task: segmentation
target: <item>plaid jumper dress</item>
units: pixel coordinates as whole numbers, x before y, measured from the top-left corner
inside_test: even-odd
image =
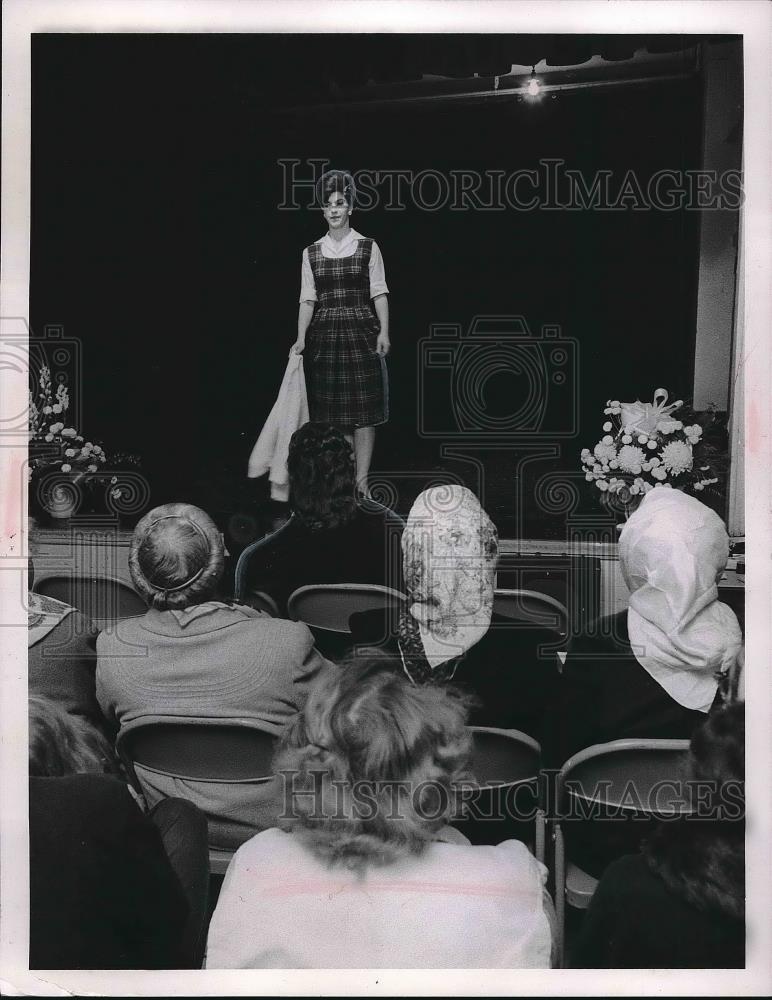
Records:
[[[374,426],[388,421],[388,380],[385,359],[376,353],[376,342],[381,324],[374,312],[370,301],[369,264],[373,241],[362,237],[354,254],[347,257],[326,258],[317,243],[307,248],[317,294],[317,305],[308,332],[304,355],[310,417],[311,421],[322,421],[343,427]]]

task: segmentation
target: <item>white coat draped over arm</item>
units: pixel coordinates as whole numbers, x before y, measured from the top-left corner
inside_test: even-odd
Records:
[[[269,472],[272,499],[285,502],[289,499],[289,479],[287,465],[289,442],[293,433],[308,421],[309,415],[302,355],[292,352],[289,358],[277,399],[251,453],[248,464],[248,478],[257,478]]]

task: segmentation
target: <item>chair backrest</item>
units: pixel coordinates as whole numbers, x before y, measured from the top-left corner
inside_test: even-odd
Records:
[[[583,805],[599,806],[603,815],[669,817],[690,811],[689,798],[684,769],[689,747],[689,740],[653,739],[622,739],[586,748],[565,762],[557,778],[557,810],[562,817],[574,804],[581,819]]]
[[[254,609],[260,611],[273,617],[281,617],[277,603],[270,595],[263,591],[248,589],[242,599],[241,603]]]
[[[300,587],[288,598],[288,615],[292,620],[301,621],[313,629],[340,635],[350,635],[349,618],[352,614],[396,605],[401,606],[406,600],[405,595],[388,587],[372,584],[343,584],[320,584]]]
[[[517,839],[533,844],[536,830],[536,811],[540,804],[539,774],[541,763],[541,752],[539,744],[521,731],[472,726],[470,730],[473,736],[472,770],[476,785],[463,791],[468,815],[452,824],[477,845],[484,844],[494,845],[508,839]]]
[[[129,722],[119,731],[116,746],[119,755],[135,779],[134,764],[163,775],[176,778],[223,783],[252,783],[271,780],[272,760],[276,745],[276,738],[258,727],[256,722],[245,720],[227,720],[164,716],[151,716]]]
[[[147,610],[147,605],[139,594],[124,582],[110,577],[50,575],[34,581],[33,591],[39,593],[70,605],[95,622],[106,622],[144,615]]]
[[[292,522],[295,515],[291,515],[289,519],[282,524],[278,528],[247,546],[243,549],[238,559],[235,572],[234,587],[234,596],[236,601],[246,603],[249,565],[254,558],[259,557],[260,550],[265,548],[276,540],[288,527]]]
[[[519,588],[515,589],[495,589],[493,607],[494,612],[508,618],[527,622],[562,633],[566,633],[568,622],[568,609],[556,598],[538,591]]]
[[[508,785],[531,780],[538,776],[541,764],[541,751],[539,743],[526,734],[516,730],[506,730],[487,727],[471,726],[469,728],[473,735],[473,772],[477,781],[481,786]]]

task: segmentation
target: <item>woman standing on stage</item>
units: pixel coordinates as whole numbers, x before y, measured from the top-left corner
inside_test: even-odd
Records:
[[[388,379],[385,358],[390,349],[388,300],[383,261],[377,243],[352,229],[349,222],[355,195],[353,177],[344,171],[331,171],[322,176],[318,186],[319,198],[329,232],[303,251],[297,340],[292,349],[304,355],[310,419],[339,426],[354,448],[358,490],[367,495],[367,479],[374,445],[375,427],[388,421]]]

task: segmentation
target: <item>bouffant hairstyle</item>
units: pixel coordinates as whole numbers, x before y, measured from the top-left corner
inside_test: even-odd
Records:
[[[744,703],[735,702],[712,711],[693,735],[690,746],[688,771],[690,780],[699,783],[710,794],[700,802],[700,810],[693,815],[661,823],[644,847],[644,853],[651,869],[661,877],[669,889],[701,911],[717,911],[739,920],[744,917],[745,895],[744,835],[744,744],[745,740]]]
[[[403,672],[401,662],[375,650],[359,651],[318,683],[312,691],[304,709],[286,731],[275,760],[275,772],[283,777],[285,790],[282,825],[303,838],[311,850],[325,862],[361,871],[369,864],[384,865],[408,854],[419,854],[456,812],[458,787],[470,778],[471,734],[465,727],[467,704],[461,694],[448,687],[412,685]]]
[[[107,740],[93,725],[83,718],[67,713],[51,700],[40,696],[30,696],[29,701],[29,775],[35,777],[57,777],[81,773],[97,773],[118,774],[118,768],[111,748]]]
[[[135,529],[129,559],[129,566],[134,585],[150,606],[160,610],[183,608],[210,600],[216,595],[224,567],[224,547],[221,535],[215,524],[203,510],[187,503],[170,503],[156,508],[143,517]]]
[[[339,429],[330,424],[319,422],[310,422],[298,429],[289,441],[288,468],[290,487],[290,502],[295,515],[304,525],[312,530],[338,527],[346,524],[353,518],[356,508],[356,485],[354,457],[350,444]]]
[[[325,207],[330,196],[335,193],[339,193],[343,195],[350,209],[354,207],[356,192],[354,179],[349,172],[340,170],[330,170],[322,175],[317,184],[317,198],[321,207]]]

